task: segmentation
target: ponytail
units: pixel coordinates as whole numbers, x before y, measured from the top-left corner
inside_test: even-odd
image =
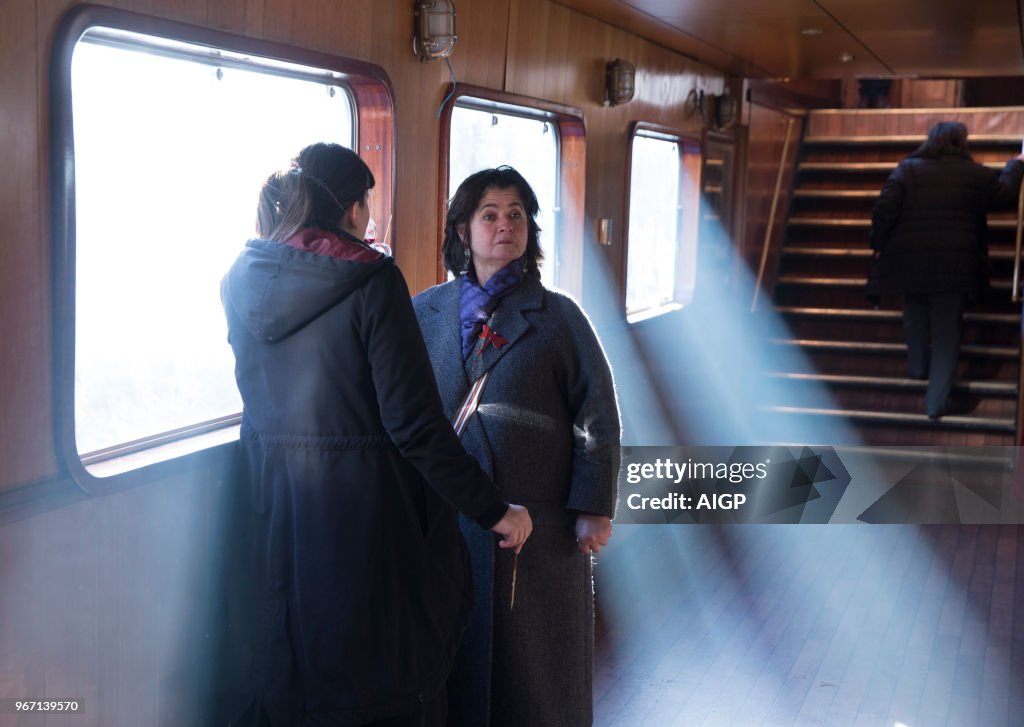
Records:
[[[291,237],[303,227],[311,216],[312,204],[307,186],[303,181],[299,170],[294,169],[286,172],[274,172],[264,184],[260,194],[257,212],[257,230],[260,237],[277,242],[283,242]]]
[[[282,243],[304,227],[314,227],[337,232],[339,221],[354,202],[365,202],[367,191],[374,186],[375,180],[369,168],[356,153],[337,144],[317,143],[306,147],[293,159],[290,170],[277,172],[269,176],[261,189],[257,211],[257,231],[261,238]]]

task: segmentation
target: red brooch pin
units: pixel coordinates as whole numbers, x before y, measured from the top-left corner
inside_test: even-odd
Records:
[[[502,336],[492,329],[486,324],[484,324],[482,331],[477,337],[486,341],[477,354],[481,355],[486,348],[488,342],[493,345],[495,349],[501,349],[504,345],[508,343],[507,339]]]

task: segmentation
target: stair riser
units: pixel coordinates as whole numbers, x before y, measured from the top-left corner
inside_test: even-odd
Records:
[[[812,319],[803,317],[787,316],[785,322],[793,337],[806,339],[864,340],[901,343],[905,342],[904,331],[901,320],[881,322],[870,322],[850,320],[820,319]],[[962,343],[1002,346],[1014,346],[1020,339],[1020,330],[1017,326],[1000,325],[969,324],[964,326],[962,334]]]
[[[828,374],[894,377],[898,378],[907,376],[905,354],[874,354],[822,351],[803,352],[803,357],[798,356],[791,350],[776,350],[774,360],[765,363],[770,370]],[[975,380],[998,381],[1018,383],[1018,362],[976,358],[970,359],[962,355],[957,368],[957,379],[962,380]]]
[[[803,217],[826,216],[837,218],[870,218],[875,199],[869,198],[845,198],[841,197],[819,198],[811,198],[795,196],[793,200],[793,216]]]
[[[832,445],[903,446],[907,447],[924,446],[1011,446],[1015,443],[1013,434],[1007,433],[974,431],[950,428],[943,425],[942,420],[917,426],[896,426],[876,424],[854,423],[841,426],[833,422],[824,422],[822,418],[791,415],[784,417],[780,415],[766,421],[766,425],[770,426],[776,441],[812,442]]]
[[[776,286],[774,300],[776,305],[821,308],[868,309],[872,307],[866,298],[862,287],[839,288],[835,287],[780,284]],[[1020,304],[1011,303],[1007,290],[994,290],[986,297],[983,307],[977,304],[970,306],[968,310],[1005,314],[1012,314],[1020,311]],[[886,295],[882,297],[880,307],[887,309],[901,309],[901,297],[897,295]]]
[[[916,149],[918,145],[891,145],[872,147],[837,145],[823,146],[815,145],[805,146],[801,160],[805,163],[850,162],[886,162],[895,165],[908,156]],[[993,145],[977,146],[971,149],[972,156],[978,163],[1002,163],[1021,152],[1018,145]]]
[[[784,254],[780,268],[780,275],[798,275],[828,277],[846,277],[867,278],[871,258],[865,256],[847,255],[832,255]],[[991,259],[992,269],[991,278],[995,283],[1003,282],[1008,292],[1012,274],[1012,260],[1003,258]]]
[[[770,405],[853,410],[875,410],[883,412],[920,414],[924,412],[924,392],[823,386],[810,383],[768,381],[765,385],[766,390],[764,403]],[[992,418],[1014,418],[1016,414],[1016,400],[1011,399],[972,395],[967,393],[955,392],[953,398],[953,410],[974,416]]]

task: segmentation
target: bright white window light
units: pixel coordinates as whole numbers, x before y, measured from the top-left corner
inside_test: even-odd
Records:
[[[75,408],[77,449],[84,454],[235,414],[241,410],[219,294],[219,281],[254,230],[257,195],[263,181],[309,143],[325,140],[353,147],[353,106],[338,78],[327,71],[260,59],[137,34],[92,29],[77,43],[72,60],[72,79],[75,168],[76,295]]]
[[[627,318],[633,321],[678,308],[692,300],[694,283],[696,238],[684,223],[689,220],[684,214],[681,191],[687,169],[684,165],[679,140],[638,133],[633,138],[630,181],[626,301]]]
[[[453,196],[464,179],[482,169],[506,165],[514,167],[527,181],[537,196],[540,209],[537,220],[541,229],[540,242],[545,257],[541,267],[542,282],[550,288],[557,284],[558,237],[557,232],[559,155],[557,126],[549,121],[474,108],[456,104],[452,111],[449,162],[449,197]]]

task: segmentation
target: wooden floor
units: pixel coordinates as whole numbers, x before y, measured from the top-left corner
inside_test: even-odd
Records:
[[[653,725],[776,727],[799,725],[999,727],[1024,724],[1024,526],[765,526],[617,526],[612,544],[597,562],[598,621],[595,666],[595,725],[622,727]]]

